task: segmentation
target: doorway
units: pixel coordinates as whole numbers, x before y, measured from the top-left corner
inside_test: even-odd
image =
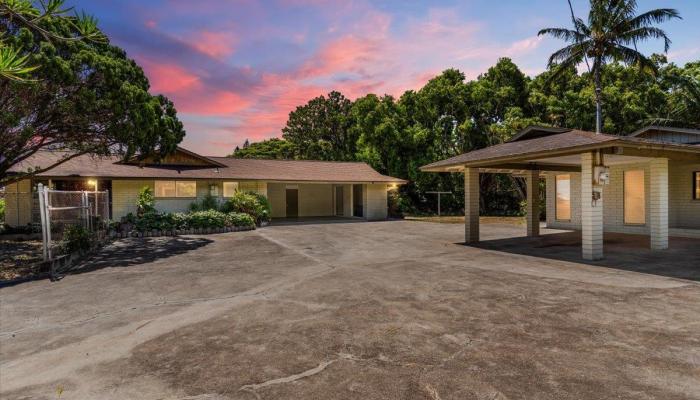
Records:
[[[343,216],[344,214],[344,187],[342,186],[336,186],[335,189],[335,215],[338,216]]]
[[[355,184],[352,186],[353,194],[353,215],[351,216],[358,217],[364,217],[363,210],[363,185],[359,184]]]
[[[294,218],[298,217],[298,188],[286,188],[286,217],[290,217]]]

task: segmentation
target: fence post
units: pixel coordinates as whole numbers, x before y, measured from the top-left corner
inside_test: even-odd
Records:
[[[49,261],[53,259],[52,253],[51,242],[52,242],[51,235],[51,216],[50,209],[51,207],[49,195],[49,190],[46,188],[44,188],[43,193],[44,208],[46,225],[46,229],[47,247]]]
[[[104,196],[104,205],[105,213],[106,213],[103,219],[107,220],[111,220],[111,209],[109,199],[109,190],[106,190]],[[107,227],[107,230],[109,230],[109,227]]]
[[[43,253],[43,260],[46,261],[48,260],[48,246],[46,232],[46,225],[45,206],[43,194],[44,190],[43,184],[39,183],[37,188],[38,192],[39,202],[39,209],[41,224],[42,233]]]

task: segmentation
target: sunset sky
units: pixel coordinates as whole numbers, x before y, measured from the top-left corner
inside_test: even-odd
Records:
[[[542,27],[571,25],[567,0],[364,1],[284,0],[257,1],[242,0],[69,0],[70,4],[97,17],[113,43],[125,49],[144,69],[150,80],[152,93],[163,93],[173,100],[187,131],[183,146],[206,155],[226,155],[247,138],[253,141],[279,136],[290,111],[314,97],[336,89],[352,99],[370,93],[400,95],[404,90],[420,88],[431,77],[450,67],[458,68],[471,79],[483,72],[500,57],[511,57],[528,76],[544,71],[548,55],[563,44],[555,40],[538,38],[535,33]],[[673,41],[668,59],[680,64],[700,58],[700,2],[684,0],[666,1],[640,0],[640,11],[658,7],[675,7],[685,19],[663,25]],[[586,17],[588,0],[573,0],[578,16]],[[641,47],[647,52],[662,51],[662,43],[656,42]]]

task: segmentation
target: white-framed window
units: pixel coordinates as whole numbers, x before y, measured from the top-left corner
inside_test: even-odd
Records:
[[[189,198],[196,198],[196,181],[155,181],[155,197],[158,198],[176,197]]]
[[[624,179],[623,184],[624,188],[624,224],[635,224],[640,225],[645,224],[645,204],[645,177],[644,170],[628,170],[624,172]]]
[[[233,197],[235,193],[238,189],[239,187],[239,183],[237,182],[223,182],[223,197]]]
[[[556,220],[567,221],[571,220],[571,176],[568,174],[564,174],[560,175],[555,175],[555,216]]]

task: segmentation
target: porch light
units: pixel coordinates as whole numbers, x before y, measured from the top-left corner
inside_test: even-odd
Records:
[[[87,182],[88,185],[94,187],[96,187],[97,183],[97,181],[93,179],[89,179]]]

